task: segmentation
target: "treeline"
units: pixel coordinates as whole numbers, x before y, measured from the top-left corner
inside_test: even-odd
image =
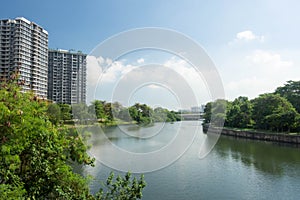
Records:
[[[247,128],[280,132],[300,132],[300,126],[300,81],[288,81],[285,85],[276,89],[274,93],[267,93],[259,95],[257,98],[250,100],[246,97],[238,97],[233,101],[229,101],[220,99],[206,104],[204,112],[204,123],[216,123],[224,121],[224,126],[236,128]],[[214,119],[211,119],[212,115]]]
[[[96,120],[101,123],[106,124],[112,124],[117,123],[121,121],[126,122],[135,122],[139,124],[147,125],[156,122],[169,122],[180,121],[181,119],[178,113],[164,108],[159,107],[154,109],[149,106],[145,104],[141,104],[137,103],[132,106],[128,108],[123,106],[118,102],[111,103],[109,102],[99,100],[95,100],[88,106],[85,104],[73,104],[72,106],[67,104],[49,104],[48,109],[49,116],[51,121],[56,124],[63,121],[67,123],[73,119],[78,120]]]

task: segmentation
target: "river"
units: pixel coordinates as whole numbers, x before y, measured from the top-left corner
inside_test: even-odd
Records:
[[[232,138],[232,137],[221,136],[214,148],[203,160],[198,158],[199,149],[204,136],[200,128],[192,144],[184,154],[176,161],[167,167],[156,171],[145,173],[145,178],[147,185],[143,192],[143,199],[148,200],[165,199],[169,200],[186,199],[279,199],[300,199],[300,148],[266,142]],[[188,129],[191,127],[199,126],[199,122],[194,121],[184,121],[172,124],[167,122],[163,127],[160,123],[154,127],[138,128],[134,126],[112,127],[105,129],[105,133],[111,138],[114,144],[129,151],[140,152],[146,152],[156,150],[163,147],[174,135],[180,124],[188,134],[196,129]],[[90,183],[91,191],[95,193],[100,186],[100,181],[105,181],[111,169],[101,164],[98,160],[95,167],[81,167],[80,172],[85,175],[89,174],[96,178]],[[151,134],[151,130],[161,130],[155,137],[141,140],[139,137],[130,137],[135,134]],[[95,152],[99,151],[105,147],[107,142],[98,142],[94,143],[91,152]],[[122,129],[129,131],[133,134],[122,136]]]

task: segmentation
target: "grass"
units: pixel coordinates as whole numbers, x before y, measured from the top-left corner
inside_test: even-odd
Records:
[[[64,123],[63,125],[68,128],[80,128],[96,126],[100,125],[102,127],[107,127],[112,126],[123,125],[136,124],[136,122],[134,121],[129,121],[129,122],[118,119],[115,120],[111,121],[104,122],[99,120],[97,121],[99,122],[89,122],[85,124],[80,124],[80,122],[76,123],[77,122],[70,124],[72,123]]]
[[[237,128],[227,127],[223,127],[226,129],[238,131],[245,131],[259,133],[275,134],[288,135],[300,135],[300,133],[298,133],[292,132],[294,133],[288,132],[276,132],[268,130],[262,130],[250,128]]]

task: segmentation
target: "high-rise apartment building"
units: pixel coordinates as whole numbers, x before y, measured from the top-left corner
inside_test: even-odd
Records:
[[[80,52],[69,51],[65,50],[49,50],[48,59],[48,99],[55,101],[53,102],[71,104],[82,103],[86,103],[86,57],[87,55]]]
[[[20,79],[25,81],[23,88],[24,91],[33,91],[39,98],[47,98],[47,86],[48,64],[48,32],[34,22],[33,23],[22,17],[14,19],[8,19],[0,20],[0,79],[3,80],[8,79],[10,74],[15,71],[19,71],[20,75]]]

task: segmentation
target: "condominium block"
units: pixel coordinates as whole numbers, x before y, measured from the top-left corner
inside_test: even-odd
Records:
[[[86,55],[81,52],[77,52],[65,50],[53,50],[49,49],[48,58],[48,99],[55,101],[53,102],[70,104],[85,103],[86,101]]]
[[[10,74],[17,71],[20,73],[19,79],[24,80],[23,91],[33,91],[39,98],[47,98],[47,86],[48,64],[48,33],[40,26],[22,17],[20,17],[13,19],[6,19],[0,20],[0,80],[5,80],[9,79]]]

